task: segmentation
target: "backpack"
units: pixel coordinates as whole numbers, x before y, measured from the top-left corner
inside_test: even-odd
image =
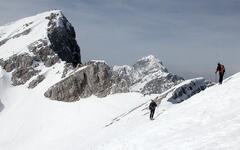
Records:
[[[221,65],[221,72],[225,73],[225,69],[224,65]]]

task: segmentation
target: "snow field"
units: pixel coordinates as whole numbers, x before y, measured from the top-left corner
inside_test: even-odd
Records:
[[[176,150],[224,150],[228,149],[234,150],[238,150],[240,146],[240,116],[238,115],[240,112],[240,96],[239,92],[240,86],[240,73],[238,73],[229,80],[221,85],[217,85],[207,89],[206,90],[179,104],[174,106],[174,108],[168,110],[151,123],[145,124],[140,126],[128,134],[115,139],[98,147],[97,149],[112,150],[128,149],[129,150],[143,150],[148,149],[155,150],[159,149]]]

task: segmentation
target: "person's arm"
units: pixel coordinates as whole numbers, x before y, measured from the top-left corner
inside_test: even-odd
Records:
[[[223,73],[225,69],[223,65],[221,67],[221,72]]]

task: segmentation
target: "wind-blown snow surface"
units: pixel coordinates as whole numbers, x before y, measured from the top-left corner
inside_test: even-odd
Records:
[[[62,17],[62,14],[60,10],[52,10],[50,11],[38,14],[34,16],[25,18],[9,24],[2,26],[0,26],[0,54],[1,58],[7,58],[13,55],[14,54],[19,54],[24,52],[29,53],[27,46],[32,43],[40,39],[47,39],[48,41],[47,33],[47,29],[49,21],[49,20],[44,17],[48,17],[51,13],[57,13],[59,14],[58,18]],[[60,25],[58,26],[62,25],[58,22],[56,22],[57,26]],[[2,43],[4,45],[1,45],[1,41]]]
[[[239,92],[240,88],[240,73],[238,73],[224,81],[223,85],[216,85],[207,89],[206,90],[179,104],[166,111],[159,117],[155,121],[142,124],[137,128],[129,133],[125,134],[118,138],[113,139],[111,142],[103,144],[96,149],[113,150],[136,150],[147,150],[145,149],[158,150],[160,149],[169,150],[239,150],[240,144],[240,96]]]

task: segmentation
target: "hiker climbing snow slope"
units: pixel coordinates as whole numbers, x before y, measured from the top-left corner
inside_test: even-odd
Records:
[[[222,84],[223,78],[225,72],[225,68],[224,65],[222,65],[219,61],[218,63],[217,66],[218,64],[215,74],[218,72],[219,72],[219,84]]]
[[[154,116],[155,109],[157,106],[156,102],[153,101],[155,100],[151,100],[151,102],[149,106],[150,112],[150,119],[153,120],[153,116]]]

